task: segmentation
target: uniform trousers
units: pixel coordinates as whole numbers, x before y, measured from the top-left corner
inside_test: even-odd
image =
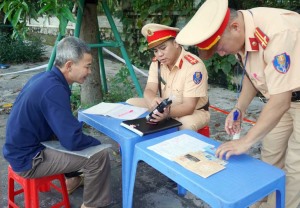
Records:
[[[32,169],[28,171],[22,172],[18,172],[19,175],[26,178],[36,178],[51,175],[64,173],[76,171],[81,170],[84,175],[84,183],[83,202],[86,206],[91,207],[103,207],[108,205],[112,202],[111,189],[110,173],[111,171],[109,154],[107,150],[103,150],[95,154],[89,158],[79,156],[71,154],[64,153],[54,150],[46,148],[38,154],[32,161]]]
[[[189,129],[195,131],[204,127],[209,124],[210,118],[210,112],[203,109],[200,110],[194,110],[193,114],[180,117],[176,117],[173,119],[175,119],[182,123],[182,124],[179,128],[180,130],[185,129]],[[126,101],[129,104],[140,107],[148,108],[148,107],[144,98],[131,98]]]
[[[261,158],[263,161],[275,166],[284,170],[286,174],[286,199],[285,208],[298,208],[300,201],[300,102],[292,102],[290,108],[283,116],[277,126],[262,140]],[[274,208],[276,203],[275,198],[275,192],[267,198],[266,202],[262,202],[252,207],[269,208]]]

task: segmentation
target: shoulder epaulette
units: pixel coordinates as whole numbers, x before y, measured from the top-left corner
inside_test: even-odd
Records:
[[[154,56],[152,59],[152,62],[156,62],[157,60],[156,56],[155,58]]]
[[[258,26],[255,31],[254,35],[258,42],[262,47],[264,49],[266,48],[269,41],[269,38],[265,33],[264,34]]]
[[[184,56],[184,57],[187,61],[193,65],[199,62],[198,60],[189,54],[187,55]]]

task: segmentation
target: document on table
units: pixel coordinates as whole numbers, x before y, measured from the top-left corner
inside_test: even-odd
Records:
[[[166,158],[170,160],[178,163],[187,169],[205,178],[225,168],[227,162],[218,158],[214,156],[215,150],[214,146],[186,134],[181,135],[165,141],[159,143],[147,148]]]
[[[87,109],[83,111],[83,113],[90,114],[100,115],[114,117],[114,118],[123,119],[129,120],[134,119],[139,117],[146,112],[149,109],[145,108],[137,107],[135,106],[118,103],[110,103],[102,102],[98,104]]]
[[[207,154],[201,151],[197,152],[192,152],[182,156],[175,158],[175,162],[176,162],[185,168],[199,175],[204,178],[206,178],[224,169],[225,168],[224,163],[223,161],[217,158],[211,160],[211,157],[207,158]]]
[[[191,136],[186,134],[182,134],[182,135],[164,141],[149,147],[147,148],[151,150],[152,150],[166,158],[173,161],[176,157],[184,155],[190,152],[195,152],[209,148],[213,149],[215,147],[214,146],[202,141],[195,138]]]

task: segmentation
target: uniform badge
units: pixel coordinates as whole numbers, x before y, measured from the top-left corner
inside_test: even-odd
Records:
[[[187,61],[193,65],[199,62],[198,60],[189,54],[187,55],[184,56],[184,57]]]
[[[269,37],[264,33],[263,33],[261,29],[257,27],[255,31],[254,35],[258,42],[262,47],[264,49],[266,49],[267,46],[269,41]]]
[[[276,70],[280,73],[284,74],[288,72],[290,65],[290,56],[285,53],[282,53],[282,54],[275,56],[273,61],[273,65]]]
[[[200,84],[202,80],[202,73],[200,72],[195,72],[193,76],[193,80],[195,84]]]

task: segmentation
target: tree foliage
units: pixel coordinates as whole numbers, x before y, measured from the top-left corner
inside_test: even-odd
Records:
[[[149,22],[162,24],[170,26],[176,26],[180,21],[182,26],[190,19],[197,10],[206,0],[185,1],[187,0],[176,0],[172,1],[166,0],[107,0],[113,14],[120,18],[123,25],[123,36],[125,40],[127,49],[131,57],[132,61],[135,65],[147,68],[151,60],[152,53],[147,50],[147,44],[145,39],[140,33],[142,26]],[[14,29],[13,37],[22,36],[26,35],[26,21],[30,18],[36,19],[41,16],[56,16],[60,21],[59,29],[60,33],[64,36],[66,26],[68,21],[75,22],[75,19],[72,13],[72,9],[75,3],[79,4],[79,0],[3,0],[0,4],[0,12],[5,13],[4,22],[9,21]],[[263,6],[268,7],[274,7],[287,9],[300,12],[300,0],[294,0],[229,0],[229,6],[236,9],[246,9]],[[232,56],[220,57],[216,55],[210,60],[205,62],[211,77],[215,77],[216,74],[223,76],[231,75],[231,68],[237,63]],[[190,48],[191,52],[194,49]]]
[[[72,13],[72,9],[74,5],[78,0],[73,0],[75,1],[69,0],[3,0],[0,6],[0,11],[3,11],[5,15],[4,18],[4,22],[9,21],[14,29],[13,36],[14,38],[19,36],[24,37],[27,32],[26,21],[30,19],[35,19],[36,21],[38,17],[43,16],[53,16],[57,17],[60,23],[59,26],[59,30],[62,35],[64,35],[65,31],[68,21],[75,22],[75,19]]]

